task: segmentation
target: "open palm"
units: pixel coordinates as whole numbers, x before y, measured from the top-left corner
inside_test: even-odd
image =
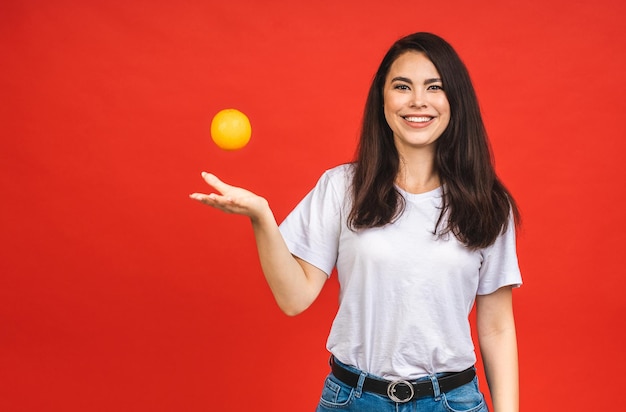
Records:
[[[203,172],[202,176],[206,183],[216,189],[218,193],[205,194],[203,193],[194,193],[190,195],[191,198],[207,205],[223,211],[227,213],[233,213],[247,216],[253,219],[258,218],[268,207],[268,202],[264,198],[253,193],[245,189],[227,184],[223,182],[213,174]]]

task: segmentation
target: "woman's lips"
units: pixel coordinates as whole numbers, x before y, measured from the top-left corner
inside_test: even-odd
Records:
[[[425,115],[407,115],[402,117],[409,126],[416,128],[420,128],[425,127],[431,124],[436,117]]]

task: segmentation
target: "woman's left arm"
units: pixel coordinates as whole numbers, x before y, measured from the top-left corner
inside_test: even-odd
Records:
[[[476,301],[478,338],[486,376],[490,391],[493,404],[494,412],[519,412],[519,392],[518,359],[516,333],[512,302],[512,288],[507,286],[487,295],[478,295]]]

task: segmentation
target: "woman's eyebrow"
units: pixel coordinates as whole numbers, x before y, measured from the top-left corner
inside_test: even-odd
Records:
[[[442,83],[442,80],[439,78],[430,78],[432,79],[427,79],[424,83],[424,85],[428,85],[434,83]]]
[[[399,81],[404,82],[409,84],[413,84],[413,81],[412,83],[411,79],[405,77],[397,76],[392,79],[391,82]]]
[[[409,84],[413,84],[412,80],[406,77],[399,76],[392,78],[391,82],[399,81],[404,82]],[[428,85],[434,83],[442,83],[442,80],[439,78],[429,78],[431,79],[427,79],[424,81],[424,85]]]

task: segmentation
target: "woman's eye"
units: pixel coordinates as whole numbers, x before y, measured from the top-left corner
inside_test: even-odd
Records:
[[[430,85],[428,88],[428,90],[443,90],[443,87],[440,85]]]
[[[404,84],[396,84],[394,87],[394,89],[401,90],[409,90],[409,86],[408,86]]]

